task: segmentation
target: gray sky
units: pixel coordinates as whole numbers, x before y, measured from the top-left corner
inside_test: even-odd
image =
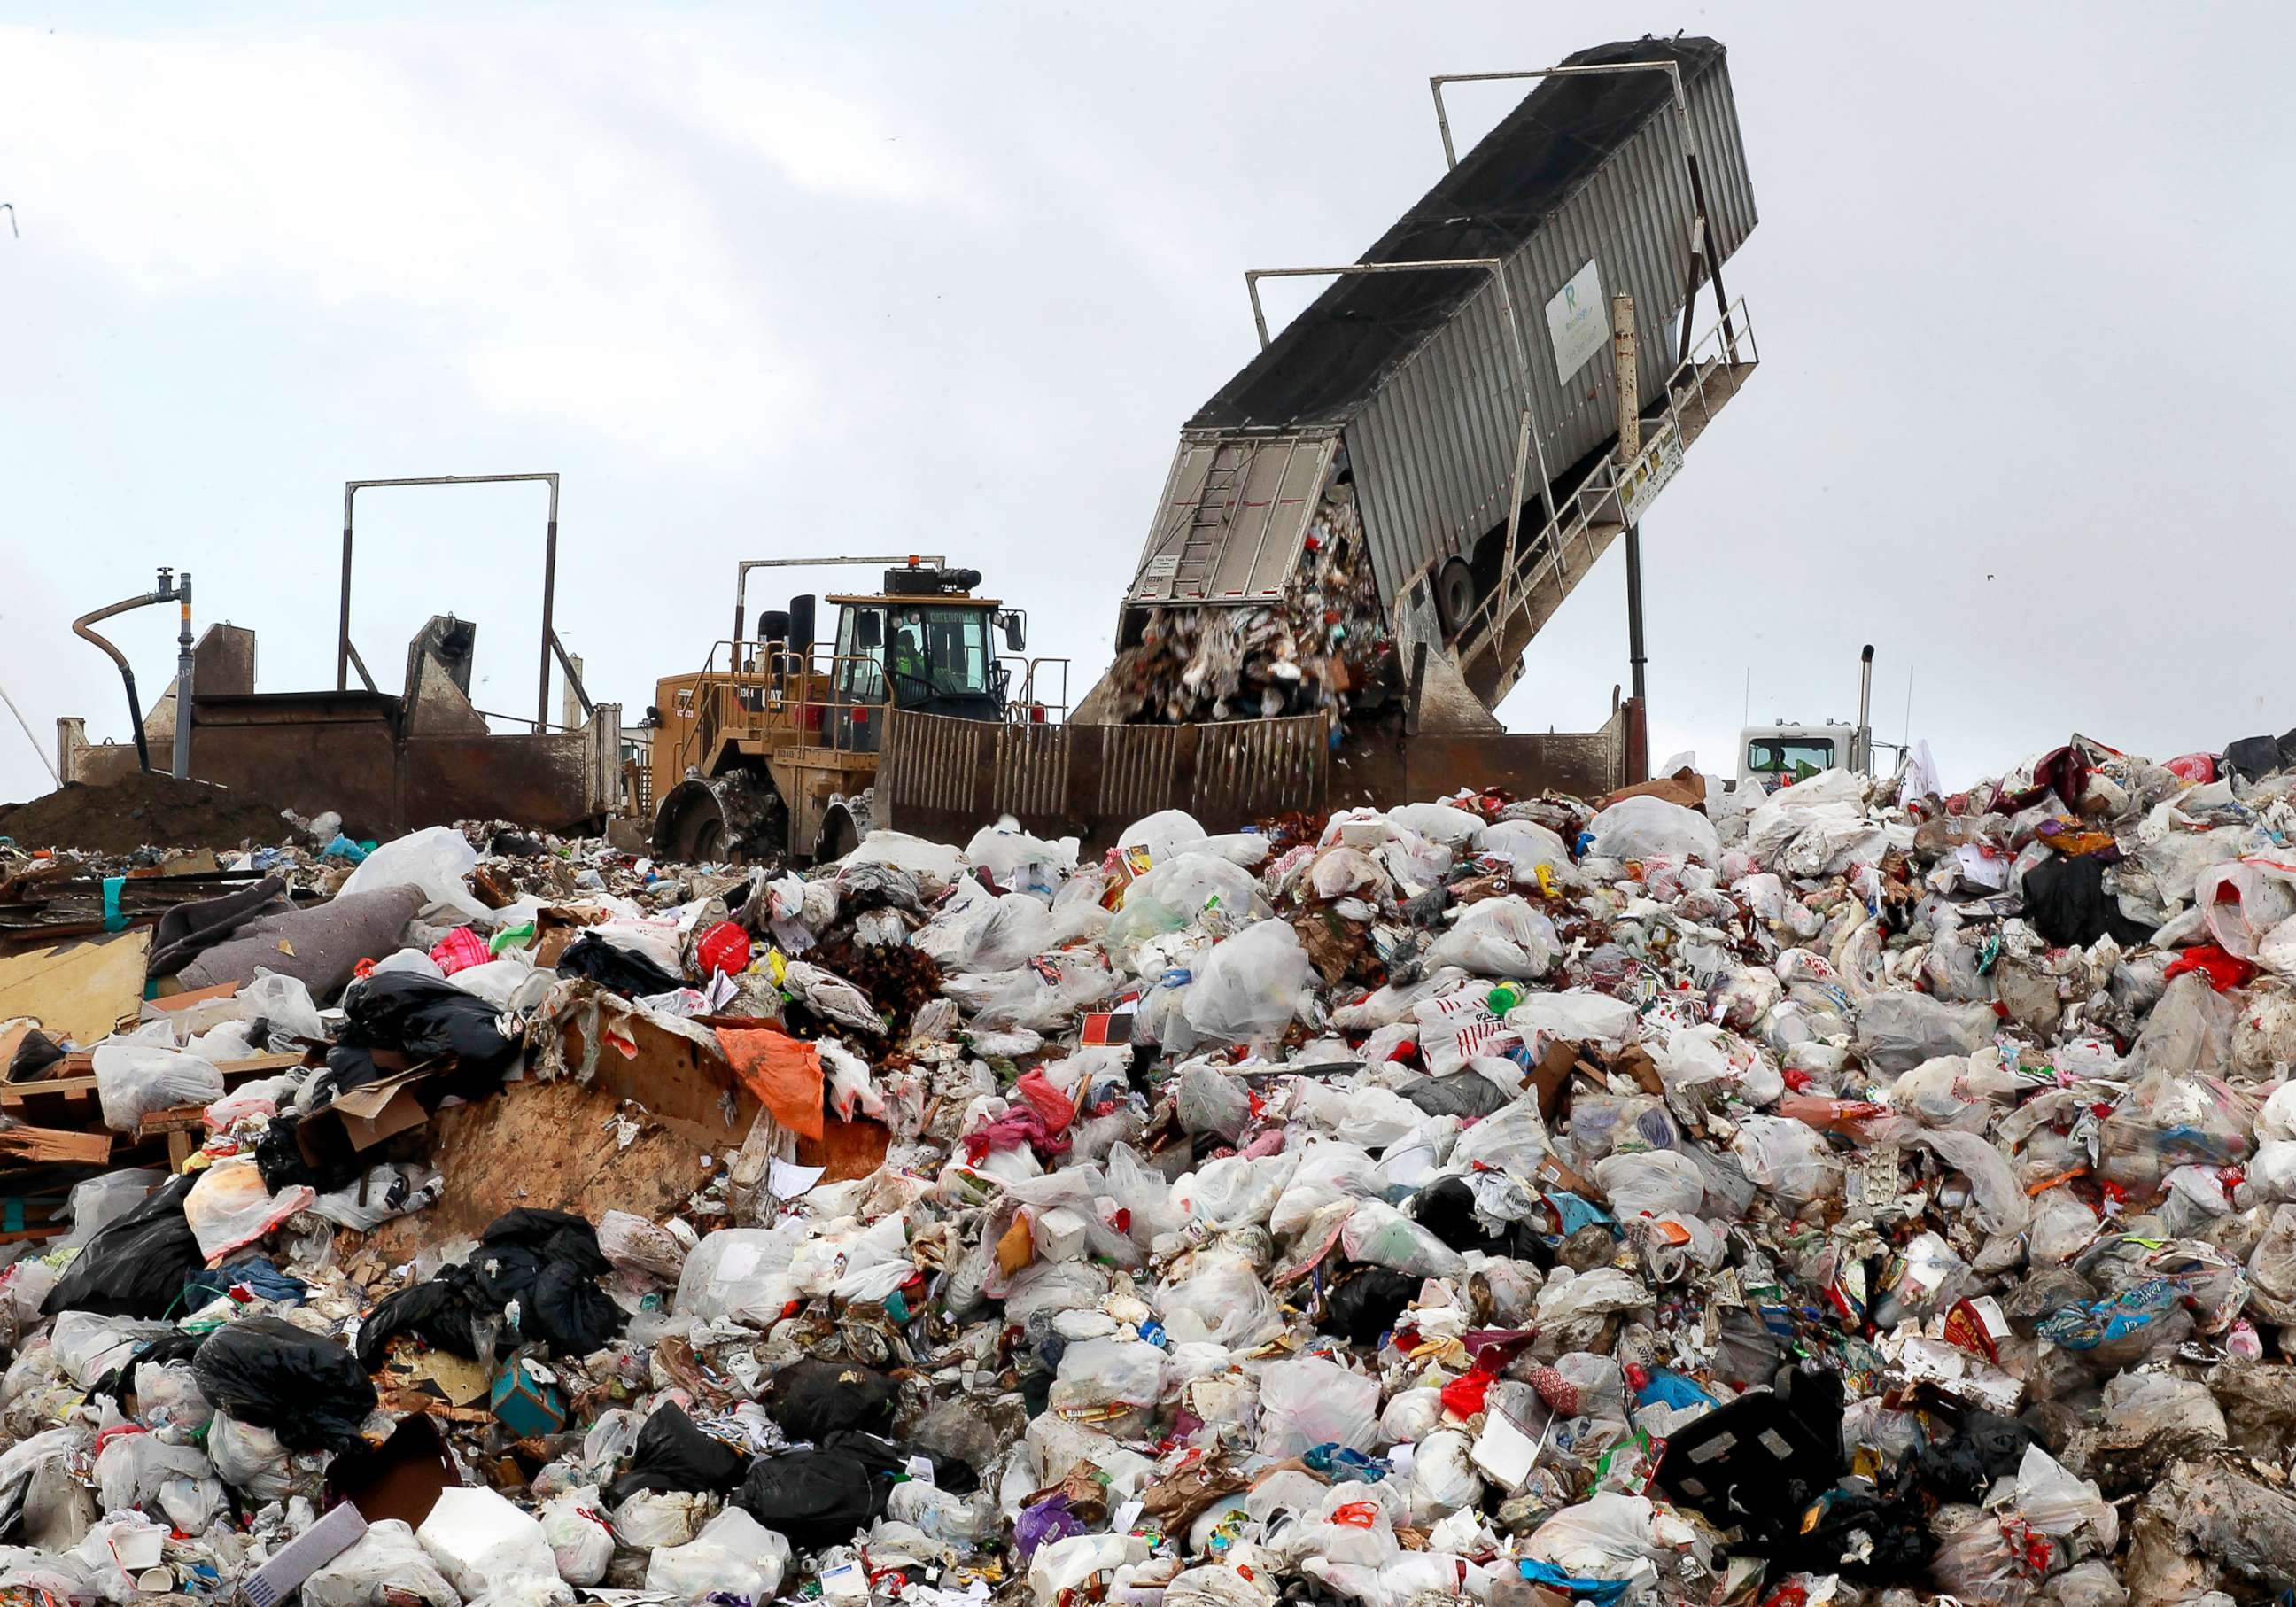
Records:
[[[1033,615],[1032,651],[1074,657],[1078,693],[1098,673],[1179,424],[1253,349],[1242,268],[1353,258],[1440,173],[1428,73],[1544,65],[1596,41],[1685,28],[1726,43],[1761,223],[1726,275],[1750,307],[1765,362],[1644,524],[1654,748],[1726,764],[1751,671],[1754,717],[1849,716],[1859,643],[1878,643],[1877,727],[1926,736],[1956,783],[2080,732],[2159,757],[2296,723],[2282,639],[2284,492],[2272,467],[2296,420],[2288,379],[2296,124],[2278,83],[2296,24],[2284,5],[1888,7],[1808,4],[750,7],[106,5],[0,5],[0,201],[14,202],[23,237],[0,239],[7,383],[0,389],[0,678],[46,745],[59,713],[126,735],[118,677],[67,629],[71,616],[148,586],[161,562],[194,570],[200,618],[255,627],[266,690],[331,685],[341,483],[347,479],[554,469],[565,474],[558,622],[596,691],[637,711],[726,632],[736,557],[941,549]],[[532,709],[543,494],[526,488],[384,492],[363,497],[355,639],[386,682],[422,618],[450,610],[480,622],[480,705]],[[1519,729],[1593,726],[1627,668],[1618,552],[1542,636],[1505,714]],[[173,622],[156,609],[117,633],[152,692],[172,673]],[[45,791],[46,775],[12,723],[0,726],[0,798]],[[1497,120],[1512,88],[1457,90],[1454,122],[1470,140]],[[1312,291],[1275,285],[1270,308],[1288,316]]]

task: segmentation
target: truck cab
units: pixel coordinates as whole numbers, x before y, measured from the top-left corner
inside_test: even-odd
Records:
[[[1832,768],[1865,768],[1866,758],[1859,749],[1857,727],[1838,724],[1774,724],[1743,728],[1739,736],[1735,785],[1742,789],[1752,784],[1768,794]]]
[[[998,657],[994,631],[1001,620],[1015,652],[1022,642],[1016,616],[1004,613],[998,602],[957,591],[916,588],[868,594],[834,595],[828,599],[839,610],[834,650],[837,703],[856,708],[890,705],[904,709],[984,721],[1003,718],[1009,692],[1006,668]],[[903,580],[900,571],[890,571],[888,580]]]

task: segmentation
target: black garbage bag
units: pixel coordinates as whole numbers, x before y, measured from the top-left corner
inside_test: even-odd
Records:
[[[196,1174],[174,1178],[130,1211],[102,1226],[86,1244],[43,1302],[42,1311],[50,1316],[69,1310],[86,1310],[102,1315],[155,1319],[172,1314],[189,1275],[203,1267],[205,1259],[184,1215],[183,1202],[196,1180]]]
[[[594,1227],[581,1217],[558,1211],[520,1207],[490,1223],[468,1264],[479,1289],[496,1311],[514,1301],[518,1302],[520,1340],[544,1341],[557,1357],[586,1355],[609,1342],[620,1330],[625,1316],[594,1282],[612,1269],[598,1245]]]
[[[584,1357],[609,1344],[620,1332],[626,1316],[597,1283],[597,1276],[568,1261],[553,1260],[541,1271],[529,1297],[521,1303],[520,1328],[525,1339],[545,1342],[555,1357]]]
[[[865,1366],[806,1357],[783,1367],[772,1376],[769,1394],[764,1404],[768,1415],[791,1440],[820,1442],[839,1431],[881,1432],[890,1428],[898,1402],[898,1387],[890,1379]]]
[[[1952,1438],[1912,1453],[1909,1467],[1915,1479],[1934,1497],[1944,1502],[1980,1502],[1997,1480],[2014,1474],[2036,1436],[2023,1423],[1980,1410],[1972,1410],[1964,1414],[1959,1430]]]
[[[1480,1250],[1491,1254],[1514,1255],[1513,1234],[1490,1231],[1476,1215],[1476,1201],[1472,1188],[1463,1177],[1446,1177],[1421,1190],[1410,1201],[1410,1211],[1419,1224],[1456,1251]],[[1486,1078],[1465,1078],[1491,1086]]]
[[[390,1049],[418,1062],[453,1060],[461,1070],[498,1077],[521,1053],[522,1039],[504,1033],[502,1013],[490,1004],[442,979],[402,972],[370,976],[347,990],[341,1005],[349,1022],[338,1042],[348,1050]],[[353,1057],[347,1057],[341,1070],[354,1076]]]
[[[7,1081],[29,1080],[48,1076],[48,1068],[66,1059],[64,1050],[37,1028],[32,1027],[26,1029],[9,1062],[5,1072]]]
[[[1846,1482],[1845,1487],[1821,1492],[1805,1511],[1800,1529],[1775,1549],[1779,1562],[1791,1570],[1835,1573],[1874,1584],[1902,1583],[1924,1567],[1936,1544],[1928,1527],[1928,1505],[1911,1487],[1883,1492],[1865,1492]]]
[[[208,1336],[192,1363],[201,1390],[212,1403],[238,1420],[271,1430],[288,1448],[299,1451],[346,1449],[357,1440],[360,1425],[378,1403],[373,1384],[351,1352],[342,1345],[274,1317],[258,1316],[230,1323]]]
[[[360,1365],[371,1373],[382,1365],[392,1340],[408,1334],[431,1347],[473,1361],[494,1361],[504,1327],[501,1304],[489,1300],[475,1273],[466,1267],[450,1267],[430,1280],[397,1291],[377,1304],[362,1320],[356,1341]]]
[[[610,942],[592,933],[585,933],[564,951],[555,967],[561,974],[586,978],[619,995],[632,998],[670,991],[685,986],[684,979],[669,972],[646,955]]]
[[[1319,1331],[1344,1335],[1352,1344],[1373,1345],[1394,1326],[1403,1310],[1417,1294],[1424,1280],[1383,1267],[1365,1266],[1349,1269],[1341,1275],[1325,1297],[1324,1316],[1318,1324]]]
[[[254,1158],[266,1187],[275,1193],[296,1185],[309,1186],[319,1192],[328,1192],[341,1185],[322,1177],[310,1165],[301,1150],[297,1136],[301,1118],[291,1112],[282,1112],[267,1124],[258,1140]]]
[[[2052,854],[2028,869],[2022,884],[2026,917],[2048,942],[2056,946],[2087,947],[2108,933],[2126,947],[2148,939],[2152,930],[2123,915],[2116,895],[2103,889],[2104,862],[2092,854],[2070,858]]]
[[[2223,750],[2221,769],[2234,773],[2244,781],[2251,781],[2296,765],[2296,729],[2276,737],[2266,735],[2234,740]]]
[[[676,1492],[728,1493],[742,1481],[748,1460],[740,1451],[699,1430],[683,1410],[673,1404],[658,1407],[643,1424],[627,1469],[606,1488],[606,1500],[616,1507],[635,1494]]]
[[[872,1459],[852,1449],[825,1446],[754,1461],[733,1501],[761,1523],[780,1532],[799,1550],[814,1550],[847,1541],[877,1518],[890,1481],[873,1472]]]

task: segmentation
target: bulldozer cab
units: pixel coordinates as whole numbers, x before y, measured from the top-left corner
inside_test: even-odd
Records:
[[[878,594],[831,597],[839,609],[836,645],[838,718],[855,726],[856,745],[873,751],[882,724],[870,722],[862,709],[886,705],[964,718],[991,720],[1004,718],[1008,691],[1005,668],[997,658],[992,634],[999,607],[993,600],[953,596],[923,597]]]

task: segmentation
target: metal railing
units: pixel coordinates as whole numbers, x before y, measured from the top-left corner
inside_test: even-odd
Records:
[[[1028,657],[1008,654],[998,655],[998,662],[1006,667],[1005,718],[1011,722],[1032,724],[1065,723],[1070,707],[1068,681],[1070,660],[1064,657]],[[1053,672],[1057,670],[1057,686],[1053,685]]]
[[[874,752],[881,740],[885,709],[898,705],[882,665],[873,654],[845,654],[820,648],[793,649],[783,642],[719,640],[713,644],[700,672],[674,693],[670,713],[690,722],[674,755],[676,775],[699,767],[727,732],[798,729],[804,746],[843,752]],[[1004,717],[1009,721],[1038,725],[1064,722],[1069,709],[1067,658],[997,656],[1006,676]]]
[[[1653,490],[1673,473],[1684,445],[1685,416],[1693,414],[1701,430],[1742,381],[1741,373],[1759,362],[1753,328],[1742,299],[1693,344],[1689,356],[1669,376],[1659,417],[1647,422],[1643,445],[1625,463],[1605,457],[1568,496],[1562,498],[1525,550],[1502,564],[1498,585],[1470,612],[1454,639],[1454,652],[1462,667],[1488,652],[1503,659],[1508,628],[1529,611],[1541,587],[1550,582],[1567,594],[1569,561],[1575,545],[1582,573],[1598,556],[1589,531],[1593,524],[1627,525],[1629,507],[1646,486]]]
[[[791,647],[787,643],[721,640],[714,644],[693,685],[677,689],[671,711],[691,721],[674,758],[677,774],[693,769],[728,732],[796,728],[807,746],[841,751],[873,751],[885,702],[882,668],[869,655],[839,655],[829,650]]]

